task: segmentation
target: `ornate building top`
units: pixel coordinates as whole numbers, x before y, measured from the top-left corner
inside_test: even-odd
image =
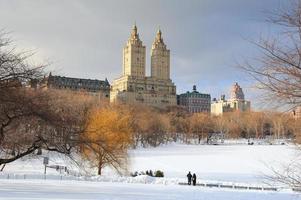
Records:
[[[142,41],[140,40],[136,24],[135,24],[132,29],[130,37],[128,41],[128,44],[135,44],[142,45]]]
[[[156,36],[152,46],[152,49],[159,48],[167,49],[166,48],[166,46],[164,42],[162,37],[162,33],[160,29],[161,28],[159,28],[156,34]]]
[[[136,24],[132,27],[131,33],[126,45],[124,46],[123,51],[123,75],[126,76],[144,77],[145,75],[145,55],[146,53],[145,46],[143,46],[142,42],[139,37]]]
[[[230,94],[230,99],[233,100],[244,100],[244,94],[242,88],[239,86],[237,82],[232,86]]]

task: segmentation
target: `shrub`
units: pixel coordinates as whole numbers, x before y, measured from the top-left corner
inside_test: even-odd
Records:
[[[131,176],[134,177],[138,176],[138,172],[136,170],[134,173],[130,173]]]
[[[164,177],[164,175],[163,171],[158,170],[156,171],[155,172],[155,177]]]

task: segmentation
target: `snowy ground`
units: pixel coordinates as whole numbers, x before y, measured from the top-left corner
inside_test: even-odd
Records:
[[[179,200],[183,199],[196,200],[296,200],[301,199],[300,194],[288,192],[263,192],[239,191],[216,189],[206,189],[199,187],[188,186],[168,185],[131,184],[119,183],[87,182],[73,181],[61,181],[39,180],[41,181],[34,180],[0,180],[0,200],[18,200],[22,199],[35,200],[57,200],[86,199],[84,200],[99,199],[104,200],[108,199],[129,200],[137,199],[150,200]]]
[[[261,181],[262,175],[270,173],[270,168],[271,166],[280,168],[280,165],[291,162],[300,156],[295,146],[281,145],[189,145],[173,144],[161,147],[135,150],[130,152],[131,156],[131,171],[138,171],[152,169],[159,169],[165,172],[166,177],[185,177],[186,173],[189,171],[196,173],[201,178],[207,180],[236,181],[251,182],[256,182]]]
[[[195,199],[247,199],[272,199],[276,200],[281,199],[301,199],[301,196],[288,190],[282,190],[278,192],[250,191],[245,191],[230,189],[213,189],[201,187],[196,187],[180,186],[176,184],[180,181],[185,181],[187,172],[190,171],[197,174],[200,182],[230,182],[257,185],[261,185],[264,180],[262,175],[270,173],[269,167],[281,169],[281,164],[288,163],[297,158],[300,154],[293,145],[195,145],[172,144],[161,147],[142,149],[130,150],[130,171],[163,170],[166,177],[163,179],[154,179],[142,177],[132,178],[113,175],[112,170],[108,168],[104,170],[104,176],[88,178],[91,181],[64,180],[67,179],[79,179],[70,177],[62,177],[63,181],[60,180],[59,172],[54,169],[47,169],[48,179],[58,179],[56,180],[33,180],[43,178],[43,172],[42,157],[36,157],[29,159],[23,159],[7,165],[3,173],[0,173],[0,199],[156,199],[182,199],[186,198]],[[42,155],[50,157],[50,165],[63,165],[68,167],[72,172],[77,173],[82,171],[65,158],[52,153]],[[9,174],[10,180],[5,179]],[[11,180],[16,178],[25,180]]]
[[[152,170],[163,170],[166,178],[185,178],[188,171],[195,173],[201,178],[207,180],[255,182],[260,181],[263,174],[268,174],[270,171],[269,167],[280,168],[282,164],[291,162],[300,156],[300,151],[297,151],[295,146],[291,145],[195,145],[172,144],[155,148],[140,148],[129,152],[130,156],[129,169],[130,172]],[[21,159],[6,166],[4,170],[5,173],[24,174],[42,174],[44,170],[42,157],[35,157],[30,159]],[[71,171],[76,172],[81,171],[75,165],[63,156],[48,154],[42,156],[49,156],[50,161],[49,165],[58,165],[67,166]],[[104,171],[104,175],[108,176],[112,176],[112,170],[107,167]],[[58,174],[57,170],[51,169],[47,169],[47,174]]]

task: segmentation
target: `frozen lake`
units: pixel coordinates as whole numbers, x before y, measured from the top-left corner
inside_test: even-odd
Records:
[[[255,183],[262,182],[262,176],[271,172],[269,167],[279,168],[283,164],[291,162],[299,157],[300,151],[296,150],[296,147],[292,145],[197,145],[169,144],[169,145],[153,148],[141,148],[129,151],[130,157],[129,168],[129,172],[152,170],[163,170],[166,178],[186,178],[186,174],[190,171],[197,174],[199,179],[219,181],[242,182],[250,182]],[[28,159],[22,159],[7,165],[4,170],[5,173],[22,174],[42,174],[44,171],[43,161],[42,156]],[[58,164],[66,166],[70,169],[79,170],[76,166],[70,164],[66,158],[53,153],[48,155],[42,155],[50,157],[50,165]],[[103,171],[105,176],[117,176],[109,167]],[[53,169],[47,169],[47,174],[59,174]]]
[[[163,147],[151,148],[134,150],[130,151],[131,159],[130,171],[153,170],[159,169],[165,172],[166,177],[178,178],[185,177],[188,171],[195,173],[201,178],[209,180],[256,182],[262,179],[262,175],[270,173],[270,167],[272,166],[278,168],[283,164],[291,162],[299,156],[299,151],[297,151],[295,146],[279,145],[192,145],[172,144]]]

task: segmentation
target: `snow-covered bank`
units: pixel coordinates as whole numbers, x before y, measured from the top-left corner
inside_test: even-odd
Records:
[[[126,176],[119,176],[109,168],[105,168],[103,176],[82,176],[86,173],[66,157],[53,153],[45,153],[41,156],[28,157],[9,164],[4,168],[4,172],[0,173],[0,199],[11,200],[28,199],[32,200],[37,199],[63,199],[150,199],[154,200],[169,199],[180,199],[233,200],[252,200],[256,199],[269,200],[280,200],[301,199],[299,194],[295,193],[290,190],[282,189],[276,192],[270,191],[258,191],[246,189],[245,190],[232,188],[212,188],[197,186],[181,186],[177,184],[180,182],[186,182],[186,175],[188,171],[196,173],[200,184],[214,184],[241,185],[259,187],[263,186],[263,180],[262,175],[270,172],[268,166],[272,166],[275,168],[280,168],[280,164],[287,163],[299,156],[299,151],[292,145],[243,145],[239,144],[231,145],[197,145],[169,144],[162,147],[130,150],[130,162],[129,171],[163,170],[165,175],[165,178],[156,178],[145,176],[132,177]],[[43,156],[48,156],[50,160],[49,164],[53,166],[58,165],[68,167],[69,175],[63,170],[57,170],[48,167],[47,172],[46,181],[44,175]]]
[[[99,199],[106,200],[104,199],[127,200],[137,199],[152,200],[178,200],[182,199],[199,200],[279,200],[296,200],[301,199],[300,195],[296,193],[290,192],[245,191],[235,191],[227,189],[212,189],[189,186],[167,185],[132,184],[120,183],[98,182],[63,181],[37,180],[0,180],[0,200],[19,200],[23,199],[38,200],[54,200],[87,199],[85,200]]]
[[[162,170],[168,180],[185,179],[188,171],[190,171],[197,174],[199,180],[208,181],[212,181],[254,183],[262,183],[262,175],[270,172],[269,166],[276,168],[281,166],[279,164],[288,163],[297,158],[299,154],[294,145],[202,145],[171,144],[155,148],[141,148],[129,151],[130,157],[129,172],[152,170]],[[35,157],[29,158],[21,159],[6,166],[3,173],[8,174],[17,174],[21,178],[25,174],[28,178],[33,175],[42,176],[44,171],[43,161],[43,157]],[[57,165],[66,166],[72,175],[83,175],[84,171],[67,158],[53,153],[47,153],[42,156],[48,156],[50,159],[50,165]],[[117,176],[109,167],[104,170],[104,175],[101,179],[111,180],[122,179],[124,177]],[[53,169],[47,168],[47,175],[54,175],[59,176],[60,172]]]

